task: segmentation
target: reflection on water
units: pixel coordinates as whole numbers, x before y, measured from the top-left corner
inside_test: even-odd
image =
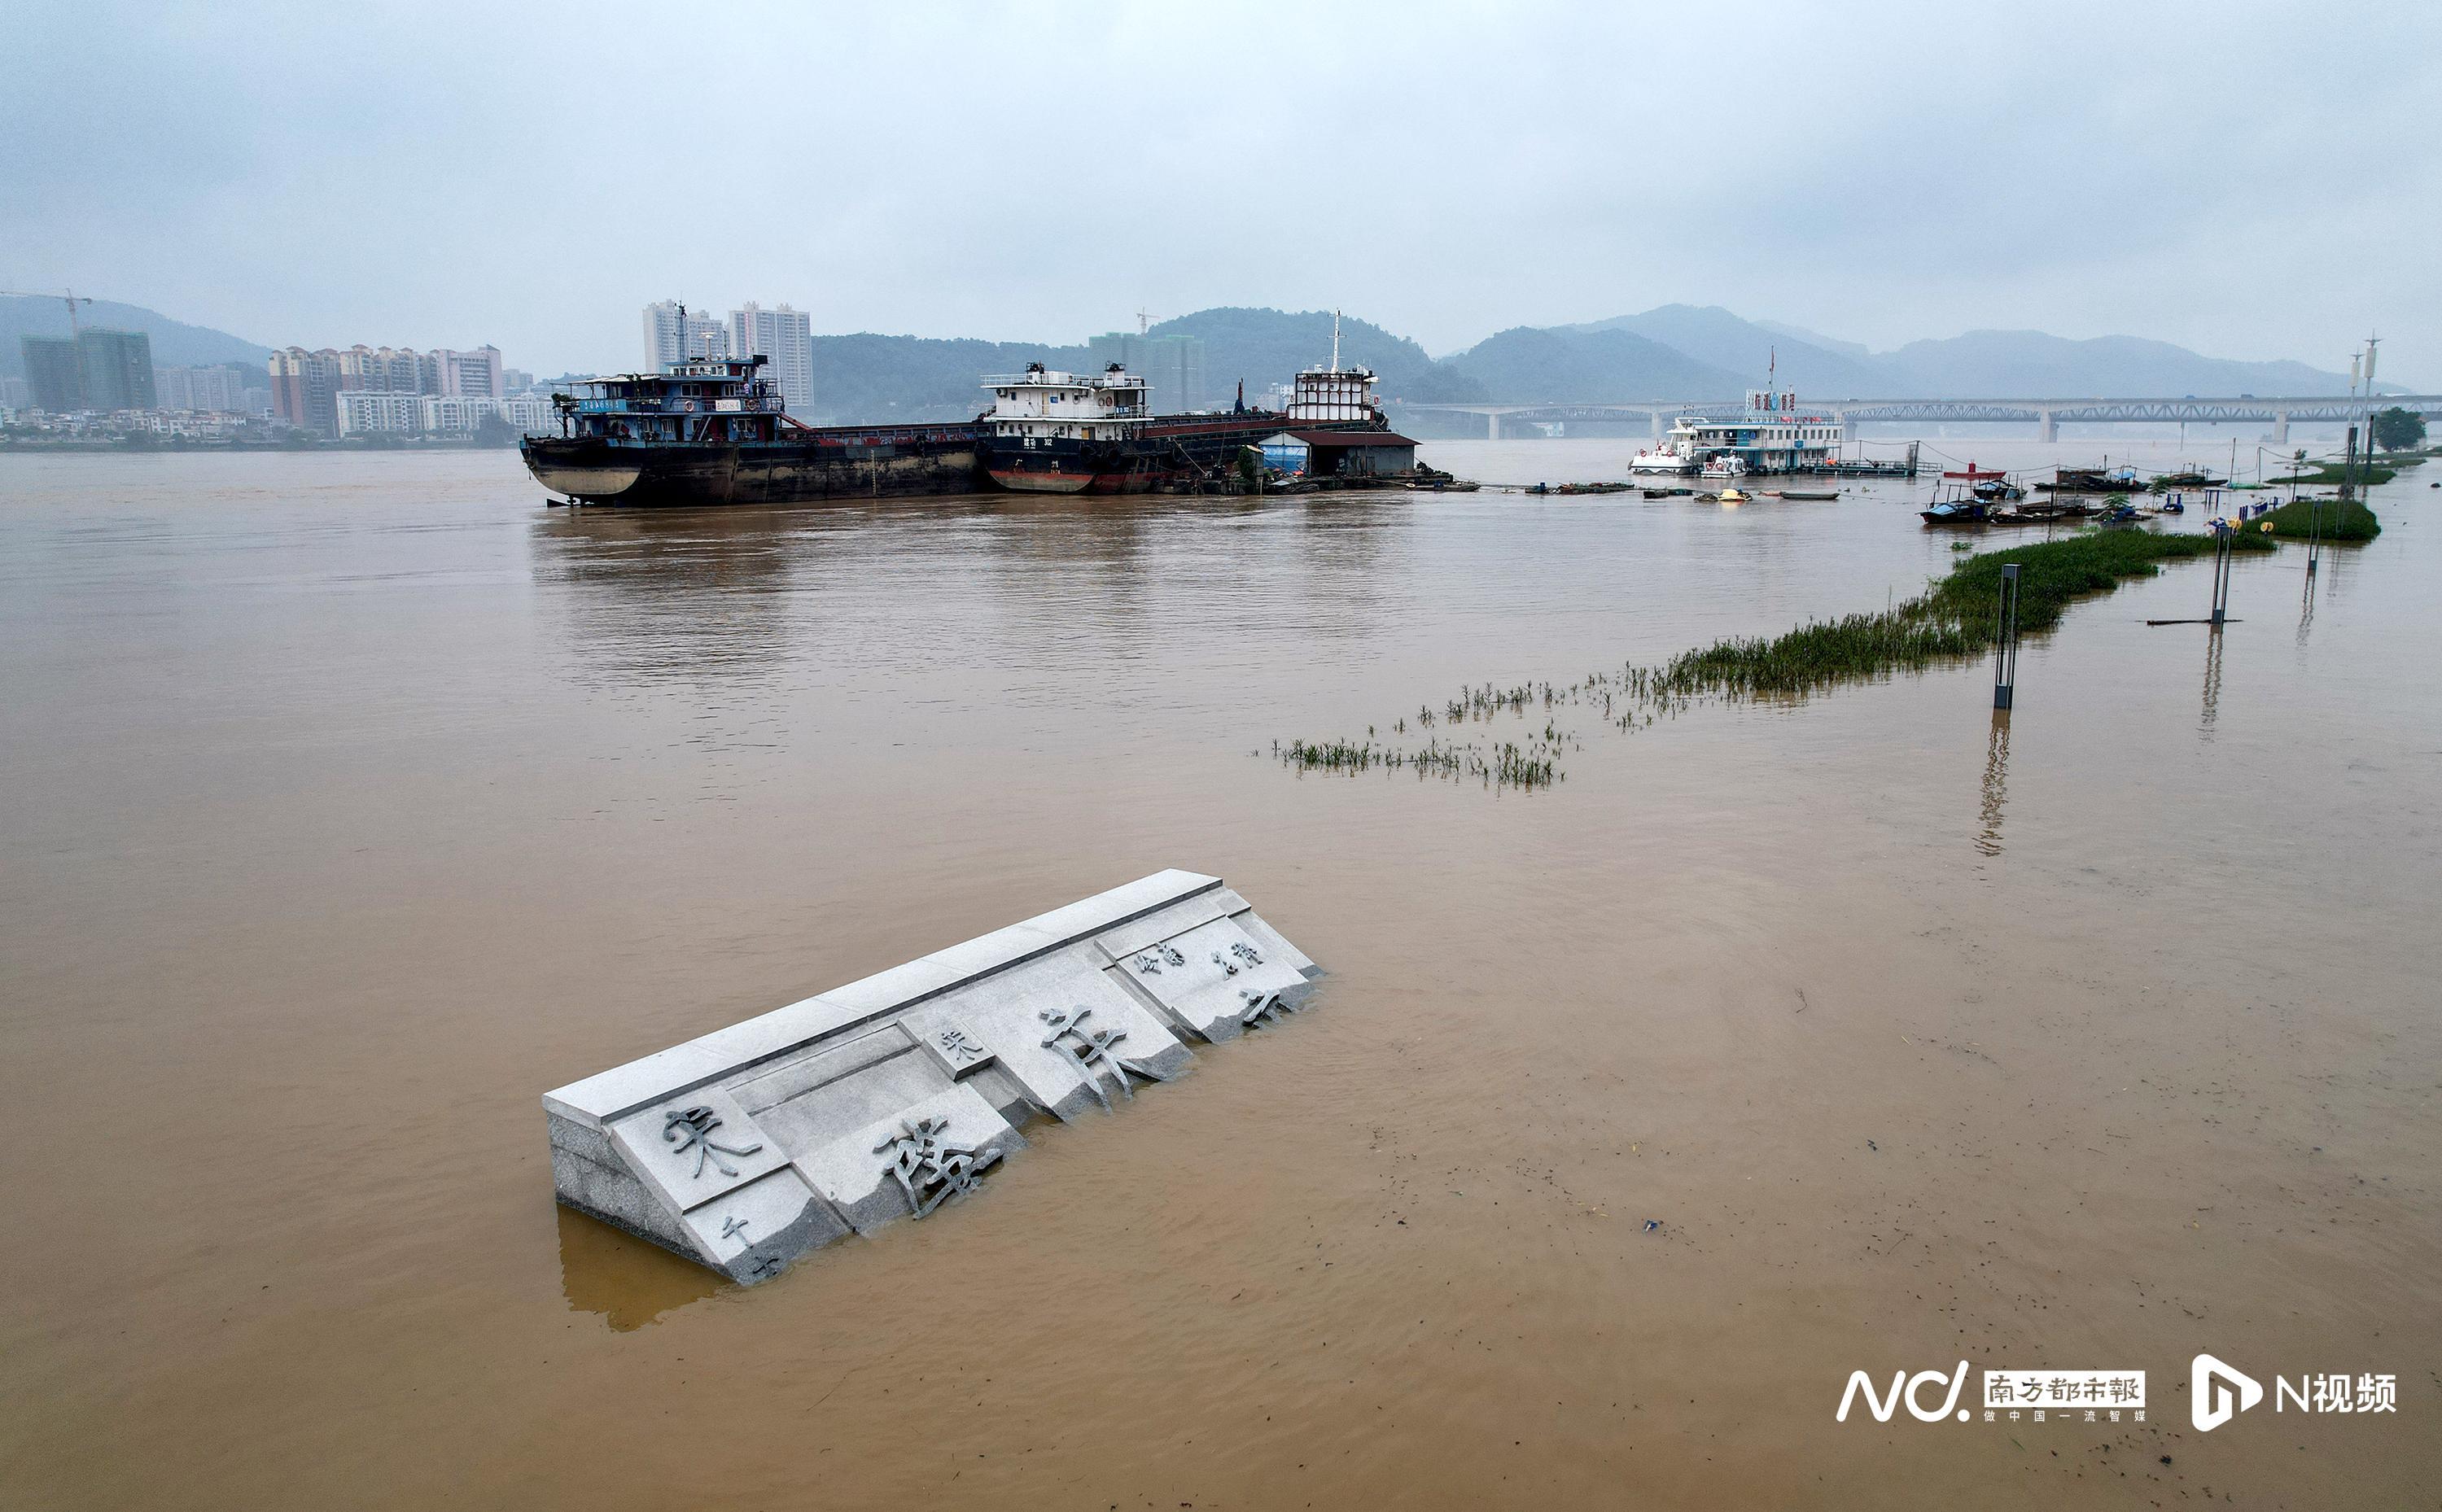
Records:
[[[2007,799],[2006,785],[2012,711],[1995,710],[1992,717],[1981,789],[1980,828],[1975,843],[1977,850],[1987,856],[1998,856],[2002,850],[2002,817]]]
[[[2200,734],[2210,741],[2217,719],[2222,682],[2222,664],[2226,630],[2221,627],[2207,627],[2200,723]]]
[[[646,1326],[674,1309],[714,1295],[729,1284],[717,1273],[682,1260],[663,1248],[565,1208],[557,1208],[556,1220],[562,1293],[573,1309],[601,1316],[613,1331],[626,1332]]]
[[[769,509],[640,511],[573,507],[548,510],[533,526],[536,584],[563,591],[570,639],[585,648],[578,664],[592,680],[613,683],[629,677],[722,677],[763,673],[786,659],[794,623],[784,599],[799,559],[818,547],[819,532],[797,522],[808,513]]]

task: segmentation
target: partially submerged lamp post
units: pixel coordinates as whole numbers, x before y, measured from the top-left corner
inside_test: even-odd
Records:
[[[2233,554],[2232,539],[2233,526],[2223,524],[2216,529],[2216,549],[2214,572],[2214,591],[2210,625],[2217,631],[2225,623]]]
[[[2018,644],[2020,565],[2016,563],[2003,564],[1999,594],[1994,704],[1995,711],[2009,711],[2013,708]]]

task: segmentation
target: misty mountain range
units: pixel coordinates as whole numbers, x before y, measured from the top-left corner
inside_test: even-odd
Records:
[[[1673,304],[1596,322],[1505,330],[1437,360],[1412,340],[1358,319],[1341,319],[1342,360],[1373,367],[1390,404],[1683,401],[1735,399],[1775,372],[1778,386],[1808,398],[2158,396],[2345,393],[2347,377],[2291,361],[2246,362],[2211,358],[2168,343],[2119,336],[2075,340],[2030,331],[1977,331],[1882,353],[1786,323],[1751,320],[1721,308]],[[813,337],[815,406],[810,419],[884,421],[966,419],[983,407],[979,374],[1018,370],[1030,360],[1074,371],[1090,365],[1088,347],[858,334]],[[1242,378],[1251,397],[1330,356],[1332,315],[1223,306],[1157,323],[1151,335],[1194,335],[1204,341],[1205,402],[1226,406]],[[141,307],[99,301],[80,313],[85,323],[150,333],[156,364],[261,363],[270,349],[224,332],[180,322]],[[19,334],[66,335],[65,310],[58,300],[0,297],[0,375],[20,375]],[[392,338],[371,332],[369,345]]]

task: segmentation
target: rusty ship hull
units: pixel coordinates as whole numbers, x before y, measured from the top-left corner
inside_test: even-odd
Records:
[[[547,489],[580,502],[658,507],[735,504],[773,504],[976,493],[993,486],[980,465],[976,426],[947,426],[807,428],[767,442],[655,442],[594,436],[525,438],[520,449],[531,474]]]

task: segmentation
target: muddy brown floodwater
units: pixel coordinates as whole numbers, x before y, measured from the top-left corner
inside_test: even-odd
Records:
[[[1531,794],[1400,773],[1299,776],[1271,758],[1273,740],[1355,737],[1476,684],[1579,676],[1910,593],[1951,560],[1893,483],[1816,504],[1516,497],[947,503],[653,516],[547,510],[510,455],[0,458],[0,1048],[9,1101],[0,1322],[0,1502],[25,1507],[1334,1507],[2428,1505],[2442,1476],[2442,1040],[2436,1023],[2442,539],[2416,472],[2379,491],[2381,540],[2334,554],[2308,601],[2300,548],[2239,562],[2226,633],[2141,622],[2205,608],[2202,563],[2085,605],[2024,651],[2013,725],[1993,725],[1985,667],[1937,670],[1782,706],[1701,707],[1626,736],[1582,714],[1561,784]],[[1222,874],[1330,972],[1317,1012],[1218,1050],[1111,1121],[1043,1128],[977,1199],[743,1290],[554,1206],[538,1094],[579,1076],[1170,865]],[[1833,1422],[1849,1373],[1955,1369],[2145,1370],[2148,1421]],[[2396,1374],[2396,1414],[2248,1413],[2210,1435],[2190,1429],[2185,1382],[2198,1350],[2254,1374]],[[1521,482],[1614,472],[1632,446],[1540,442],[1429,448],[1459,472]],[[1987,465],[2170,447],[1976,446]]]

